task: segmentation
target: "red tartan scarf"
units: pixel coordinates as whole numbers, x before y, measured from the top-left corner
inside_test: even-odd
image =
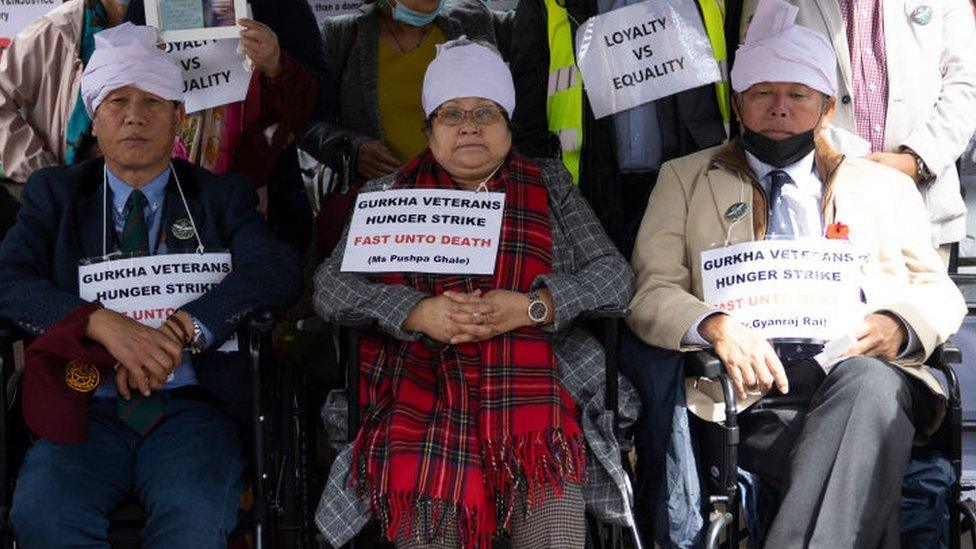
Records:
[[[585,445],[572,398],[561,386],[548,334],[530,326],[479,343],[431,349],[420,342],[404,342],[377,333],[365,334],[360,347],[360,399],[364,403],[363,424],[354,444],[352,481],[362,494],[367,493],[388,539],[394,540],[399,532],[431,540],[439,537],[445,525],[456,524],[462,546],[490,549],[492,534],[507,526],[516,498],[526,497],[530,506],[543,497],[548,486],[560,495],[563,481],[585,482]],[[411,286],[433,296],[448,290],[464,292],[504,289],[526,293],[537,276],[551,272],[552,246],[548,217],[548,193],[538,167],[513,153],[488,184],[489,190],[507,193],[494,276],[465,276],[392,273],[376,276],[375,282]],[[459,188],[428,151],[411,161],[399,174],[395,188]]]

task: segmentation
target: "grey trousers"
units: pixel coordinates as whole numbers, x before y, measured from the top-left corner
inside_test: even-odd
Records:
[[[524,501],[517,505],[512,514],[509,531],[512,549],[541,549],[545,548],[574,549],[582,549],[585,545],[585,506],[581,486],[568,483],[564,485],[562,497],[557,498],[548,490],[543,502],[535,504],[530,511],[526,512]],[[401,533],[397,538],[395,545],[397,549],[455,549],[460,547],[456,528],[446,528],[443,538],[429,542],[419,539],[406,537]]]
[[[810,360],[786,364],[791,393],[783,395],[774,390],[751,408],[739,415],[742,434],[740,464],[776,487],[784,497],[766,538],[765,547],[772,549],[809,547],[820,548],[859,548],[898,547],[898,515],[902,478],[910,456],[915,427],[930,421],[936,398],[920,381],[879,360],[856,356],[836,365],[827,377],[816,363]]]

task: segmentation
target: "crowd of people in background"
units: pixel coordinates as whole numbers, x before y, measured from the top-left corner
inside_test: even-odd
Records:
[[[26,547],[104,546],[110,510],[134,493],[150,513],[142,539],[146,546],[225,547],[245,483],[240,412],[248,407],[242,352],[225,352],[225,343],[255,309],[273,309],[283,321],[316,314],[328,322],[355,315],[374,321],[359,346],[361,426],[332,462],[315,521],[326,541],[341,547],[375,517],[384,538],[400,548],[487,547],[503,531],[514,547],[585,547],[586,515],[633,529],[645,547],[700,547],[704,526],[685,410],[711,422],[725,417],[706,379],[684,383],[685,353],[706,347],[721,359],[738,392],[743,466],[773,488],[780,510],[761,535],[767,547],[897,547],[899,486],[913,446],[936,431],[945,413],[945,395],[923,363],[961,324],[966,304],[949,276],[968,227],[957,162],[976,134],[976,8],[970,0],[668,0],[693,12],[720,78],[597,118],[579,71],[578,31],[592,18],[637,5],[641,0],[519,0],[514,10],[498,11],[482,0],[368,0],[354,12],[318,21],[306,0],[248,0],[249,13],[236,13],[231,0],[202,1],[206,27],[237,25],[239,50],[252,74],[242,99],[187,113],[180,67],[147,21],[147,0],[66,0],[16,34],[0,56],[0,321],[33,339],[22,356],[25,420],[37,439],[24,460],[10,512],[15,533]],[[775,238],[848,237],[874,254],[861,297],[865,310],[837,367],[817,366],[823,343],[773,343],[706,300],[699,257],[716,246]],[[389,190],[499,192],[505,197],[494,273],[347,272],[343,266],[355,197]],[[230,253],[230,273],[150,328],[82,296],[78,264],[205,251]],[[582,324],[589,312],[629,308],[619,348],[621,374],[617,415],[604,409],[604,349]],[[612,426],[618,420],[635,442],[636,482],[631,490]],[[312,193],[308,180],[325,177],[331,185]],[[318,163],[310,170],[300,165],[300,153]]]

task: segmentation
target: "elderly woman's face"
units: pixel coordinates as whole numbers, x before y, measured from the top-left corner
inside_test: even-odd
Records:
[[[497,104],[488,99],[467,97],[447,101],[434,112],[429,135],[429,145],[433,155],[439,164],[461,183],[487,178],[496,167],[505,159],[511,148],[511,135],[502,110]]]

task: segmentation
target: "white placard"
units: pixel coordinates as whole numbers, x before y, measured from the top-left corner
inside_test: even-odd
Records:
[[[230,253],[169,254],[113,260],[78,266],[79,296],[86,301],[99,301],[107,308],[125,315],[149,327],[157,328],[178,308],[202,295],[222,281],[232,270],[232,259]],[[218,350],[223,352],[236,351],[238,347],[235,333]]]
[[[506,194],[458,190],[404,189],[359,194],[357,198],[346,243],[341,270],[345,272],[413,272],[447,274],[490,274],[494,272]]]
[[[240,28],[236,23],[237,19],[250,16],[246,0],[145,0],[146,25],[158,29],[160,39],[165,43],[184,41],[207,40],[239,37]]]
[[[252,74],[244,67],[245,55],[238,52],[239,39],[223,39],[219,40],[188,41],[166,43],[166,52],[182,66],[184,102],[188,114],[214,107],[245,100]]]
[[[646,1],[621,8],[590,18],[576,32],[577,61],[595,117],[600,118],[673,94],[720,80],[721,74],[694,0],[672,0],[667,2]]]
[[[63,0],[33,0],[16,2],[6,1],[0,1],[0,48],[6,48],[14,36],[40,16],[45,14],[61,4]]]
[[[861,299],[862,265],[869,259],[847,241],[821,238],[792,240],[770,240],[744,243],[701,252],[704,302],[726,312],[745,325],[757,331],[766,339],[807,341],[821,343],[835,339],[851,332],[864,317],[865,309]]]

